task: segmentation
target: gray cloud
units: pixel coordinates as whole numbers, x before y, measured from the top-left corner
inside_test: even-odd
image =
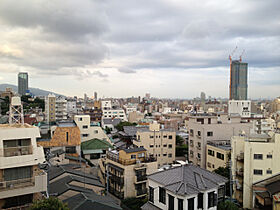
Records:
[[[125,67],[121,67],[123,68],[118,68],[118,71],[122,73],[127,73],[131,74],[132,73],[136,73],[136,71]]]

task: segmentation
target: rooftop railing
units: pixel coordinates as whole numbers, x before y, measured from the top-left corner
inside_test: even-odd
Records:
[[[27,187],[36,185],[35,184],[35,177],[31,177],[29,178],[20,179],[8,181],[0,181],[0,192],[2,191],[15,189]]]
[[[0,156],[5,157],[11,157],[16,156],[29,155],[33,153],[33,150],[31,145],[29,146],[25,146],[11,147],[7,147],[0,150],[2,150],[0,154],[1,154]]]

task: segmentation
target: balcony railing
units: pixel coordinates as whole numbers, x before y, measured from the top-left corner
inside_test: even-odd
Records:
[[[117,182],[119,185],[123,185],[124,183],[124,178],[122,177],[120,177],[114,174],[110,173],[109,173],[111,181]]]
[[[32,146],[19,146],[17,147],[11,147],[3,148],[2,151],[4,152],[0,153],[3,155],[1,156],[8,157],[17,156],[28,155],[32,154]]]
[[[147,194],[147,189],[140,189],[142,190],[137,190],[136,193],[137,196],[143,196]]]
[[[110,186],[109,188],[109,192],[116,196],[117,197],[121,199],[125,198],[124,197],[124,192],[121,192],[116,190]]]
[[[36,185],[35,184],[35,177],[29,177],[31,178],[20,179],[8,181],[3,181],[3,179],[0,183],[0,191],[10,190],[14,189],[27,187],[32,186]]]
[[[140,158],[136,160],[137,159],[124,159],[118,158],[114,156],[111,156],[107,154],[107,158],[115,162],[119,163],[123,165],[132,165],[137,163],[137,161],[140,161],[142,163],[155,162],[156,160],[156,158],[151,158],[153,157],[147,158]]]
[[[141,175],[140,177],[140,175],[136,176],[136,182],[140,182],[148,180],[147,179],[146,173],[145,175]]]

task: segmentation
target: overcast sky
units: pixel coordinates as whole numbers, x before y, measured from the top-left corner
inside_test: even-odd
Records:
[[[244,49],[243,61],[249,63],[249,97],[254,98],[275,97],[280,95],[280,0],[274,0],[124,0],[84,0],[80,1],[74,0],[33,0],[28,1],[8,0],[1,0],[0,7],[0,83],[6,83],[17,84],[17,73],[21,71],[28,71],[30,79],[30,86],[44,89],[71,96],[77,95],[81,96],[85,93],[92,97],[94,91],[98,92],[99,96],[113,97],[142,96],[147,92],[156,97],[189,98],[199,96],[201,91],[213,97],[228,97],[229,71],[229,63],[228,56],[237,45],[238,49],[233,57],[237,59]]]

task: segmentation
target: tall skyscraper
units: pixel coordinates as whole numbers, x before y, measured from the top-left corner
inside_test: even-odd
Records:
[[[20,72],[18,75],[18,93],[21,95],[25,95],[25,94],[28,89],[28,73],[26,72]]]
[[[96,97],[98,97],[97,92],[94,92],[94,100],[95,100],[99,99]]]
[[[229,86],[230,92],[230,100],[247,100],[247,92],[248,86],[247,82],[248,68],[248,63],[244,63],[238,60],[234,60],[231,62],[230,69],[230,88]]]

